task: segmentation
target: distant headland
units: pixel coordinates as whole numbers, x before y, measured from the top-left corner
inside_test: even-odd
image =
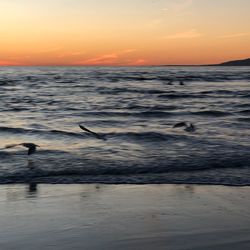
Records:
[[[237,60],[229,61],[217,64],[213,64],[201,65],[161,65],[164,66],[174,66],[187,67],[191,66],[189,67],[202,66],[250,66],[250,58],[247,59],[239,60]]]
[[[230,61],[221,63],[222,64],[215,65],[218,66],[250,66],[250,58],[247,59],[239,60]]]

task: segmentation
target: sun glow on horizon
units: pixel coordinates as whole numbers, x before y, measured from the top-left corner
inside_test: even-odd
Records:
[[[202,64],[217,63],[228,60],[250,57],[250,33],[249,28],[250,20],[248,11],[250,7],[250,1],[244,0],[221,0],[216,2],[209,0],[109,0],[29,0],[0,0],[0,65],[18,66],[55,65],[110,65],[115,66],[177,64]]]

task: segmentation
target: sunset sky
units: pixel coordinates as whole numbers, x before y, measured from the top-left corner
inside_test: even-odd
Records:
[[[0,0],[0,65],[149,65],[172,64],[203,64],[216,63],[233,59],[241,59],[250,57],[250,0],[245,0]]]

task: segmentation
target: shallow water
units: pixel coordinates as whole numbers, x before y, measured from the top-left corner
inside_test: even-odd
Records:
[[[101,67],[3,67],[0,70],[0,120],[0,149],[7,144],[26,142],[33,142],[41,146],[36,154],[27,158],[27,150],[22,148],[4,149],[0,150],[0,183],[30,182],[57,183],[101,182],[108,183],[197,183],[237,185],[250,185],[250,161],[249,157],[250,139],[250,67],[121,67],[115,68]],[[185,121],[194,123],[197,129],[194,133],[188,133],[181,128],[173,130],[174,123]],[[106,137],[106,141],[93,138],[85,133],[78,127],[80,123]],[[184,87],[178,84],[184,79]],[[170,86],[170,80],[175,80]]]

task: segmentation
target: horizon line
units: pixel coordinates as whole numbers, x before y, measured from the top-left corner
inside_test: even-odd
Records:
[[[221,62],[217,63],[203,64],[141,64],[135,65],[137,64],[132,65],[120,64],[122,65],[113,64],[115,65],[109,64],[96,64],[98,65],[90,64],[32,64],[4,64],[0,65],[0,67],[195,67],[222,66],[231,66],[229,65],[222,65],[225,63],[231,62],[235,62],[247,60],[250,60],[250,58],[246,58],[242,59],[235,59]]]
[[[235,62],[249,60],[250,58],[246,58],[244,59],[235,59],[227,61],[219,62],[220,63],[206,64],[141,64],[135,65],[137,64],[132,65],[128,65],[124,64],[125,65],[113,64],[115,65],[107,64],[96,64],[98,65],[90,64],[33,64],[35,65],[29,64],[4,64],[0,65],[0,67],[190,67],[209,66],[225,66],[224,63],[233,62]]]
[[[224,66],[226,65],[221,65],[221,63],[217,64],[168,64],[150,65],[71,65],[73,64],[65,65],[49,65],[51,64],[45,65],[0,65],[0,67],[207,67],[220,66]]]

